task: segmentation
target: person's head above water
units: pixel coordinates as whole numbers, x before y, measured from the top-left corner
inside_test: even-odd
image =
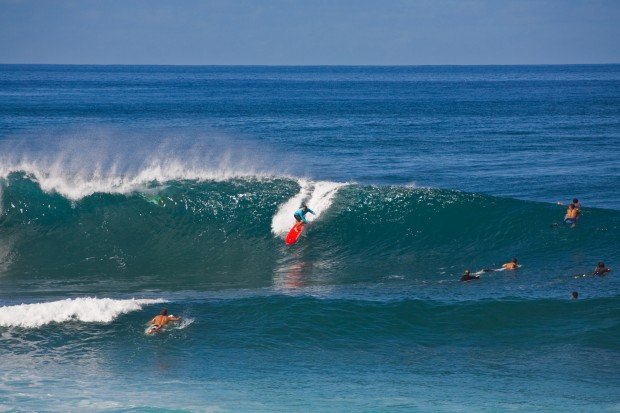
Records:
[[[308,209],[308,207],[305,202],[303,203],[301,203],[300,208],[303,209]]]
[[[573,198],[572,203],[574,204],[578,204],[579,202],[577,198]]]
[[[600,268],[604,268],[605,266],[604,262],[600,261],[602,262],[598,262],[597,266]]]
[[[165,308],[164,307],[161,311],[160,315],[165,316],[167,315],[167,309]]]
[[[465,270],[463,275],[470,275],[470,271],[467,269]]]
[[[577,291],[573,291],[572,293],[572,297],[573,299],[577,299],[578,297],[578,293]]]
[[[515,264],[517,264],[517,262],[518,262],[516,258],[512,258],[511,262]]]

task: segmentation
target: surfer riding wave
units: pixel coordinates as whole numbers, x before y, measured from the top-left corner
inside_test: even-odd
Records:
[[[298,224],[295,225],[299,226],[305,224],[309,223],[308,222],[305,217],[305,216],[308,212],[314,215],[316,215],[314,211],[313,211],[304,203],[302,203],[299,209],[295,211],[293,215]]]

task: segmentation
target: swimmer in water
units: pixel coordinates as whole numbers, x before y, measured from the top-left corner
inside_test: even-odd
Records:
[[[609,272],[611,271],[611,269],[606,267],[603,261],[599,262],[593,272],[593,275],[604,276]]]
[[[473,276],[471,275],[469,270],[465,270],[464,274],[463,275],[460,279],[460,281],[466,281],[475,280],[480,278],[480,276]]]
[[[502,268],[506,270],[514,270],[518,268],[518,262],[516,258],[514,258],[510,261],[502,265]]]
[[[571,295],[572,295],[572,299],[574,300],[578,299],[579,294],[578,293],[577,291],[573,291]]]
[[[172,315],[167,315],[167,308],[162,308],[161,313],[145,324],[151,326],[148,331],[149,334],[153,333],[161,329],[170,322],[173,322],[181,320],[181,317],[176,317]]]

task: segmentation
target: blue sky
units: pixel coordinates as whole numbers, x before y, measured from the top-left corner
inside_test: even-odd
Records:
[[[620,0],[404,0],[358,1],[288,0],[265,1],[107,0],[38,0],[0,0],[0,63],[147,64],[175,64],[340,65],[519,64],[620,63]]]

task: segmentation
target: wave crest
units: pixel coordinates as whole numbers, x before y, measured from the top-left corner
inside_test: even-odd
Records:
[[[51,302],[6,306],[0,307],[0,326],[7,327],[35,328],[55,322],[60,323],[71,321],[110,323],[120,315],[135,311],[142,310],[142,306],[167,302],[161,299],[138,299],[116,300],[108,298],[96,298],[86,297],[82,298],[68,299]]]
[[[0,179],[6,179],[11,173],[22,173],[39,183],[41,189],[48,193],[55,192],[75,201],[96,193],[112,193],[125,194],[140,190],[154,183],[161,184],[170,181],[190,180],[201,181],[219,181],[237,178],[287,176],[285,172],[276,173],[273,169],[274,162],[268,148],[256,148],[258,144],[220,135],[184,135],[180,138],[159,132],[156,136],[145,136],[143,132],[135,134],[119,130],[89,129],[82,131],[74,131],[57,134],[50,133],[46,136],[0,142]]]

